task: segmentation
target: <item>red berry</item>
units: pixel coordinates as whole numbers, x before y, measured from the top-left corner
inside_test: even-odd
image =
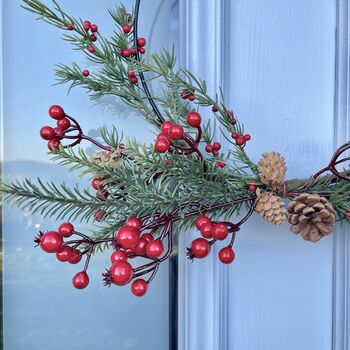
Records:
[[[218,142],[214,142],[212,146],[213,148],[213,150],[220,150],[221,148],[221,144]]]
[[[56,257],[59,261],[63,262],[67,262],[71,256],[73,252],[73,249],[71,247],[67,246],[62,246],[56,253]]]
[[[58,150],[59,149],[60,143],[58,140],[54,139],[52,141],[51,139],[48,143],[48,148],[51,152],[54,149]]]
[[[111,259],[112,264],[117,262],[120,261],[127,261],[127,254],[123,251],[117,250],[113,252],[110,259]]]
[[[96,190],[103,190],[104,188],[104,187],[101,180],[97,178],[93,179],[91,183],[92,187]]]
[[[212,238],[212,232],[211,234],[212,227],[212,223],[210,223],[212,222],[204,224],[201,228],[200,231],[203,237],[209,239],[207,238]]]
[[[207,153],[211,153],[213,150],[213,149],[212,145],[208,144],[205,146],[205,150]]]
[[[228,234],[228,230],[226,225],[222,223],[218,223],[213,225],[211,232],[212,237],[218,240],[222,240],[226,239]]]
[[[67,26],[67,30],[74,30],[74,26],[72,24],[68,24]]]
[[[138,79],[135,75],[135,77],[133,77],[129,79],[132,85],[133,84],[137,84],[138,83]]]
[[[68,118],[64,118],[62,119],[57,121],[57,123],[56,123],[58,128],[62,130],[67,130],[70,126],[70,122]]]
[[[191,93],[188,98],[190,101],[194,101],[195,100],[195,96],[194,93]]]
[[[91,24],[91,31],[93,32],[97,32],[98,30],[98,26],[95,24]]]
[[[92,47],[91,44],[88,48],[88,50],[90,53],[94,53],[95,49],[93,45]]]
[[[234,139],[238,139],[236,138],[240,135],[236,132],[232,132],[231,137]]]
[[[64,137],[64,131],[61,129],[57,127],[55,127],[54,130],[55,134],[54,138],[57,140],[62,140]]]
[[[232,263],[235,257],[235,254],[232,248],[230,247],[225,247],[221,249],[218,254],[220,261],[225,264],[229,264]]]
[[[160,137],[156,140],[155,147],[155,151],[159,153],[164,153],[168,151],[171,145],[169,140],[165,137],[161,138]]]
[[[244,136],[244,140],[247,141],[248,141],[252,138],[251,137],[249,134],[245,134]]]
[[[140,38],[138,38],[137,41],[137,45],[140,47],[144,47],[146,44],[146,39],[142,37]]]
[[[236,125],[237,122],[235,118],[234,117],[231,121],[231,125]]]
[[[88,77],[90,74],[89,70],[84,70],[82,73],[82,74],[84,77]]]
[[[219,109],[218,108],[215,104],[212,108],[212,110],[214,113],[218,112]]]
[[[63,108],[58,105],[54,105],[49,108],[49,114],[51,118],[58,120],[65,118],[65,113],[63,109]]]
[[[93,42],[95,42],[97,39],[96,35],[92,34],[90,36],[90,40]]]
[[[195,221],[195,225],[197,229],[201,230],[201,229],[204,225],[209,223],[210,224],[211,224],[211,220],[206,216],[200,216],[198,217],[197,217]]]
[[[85,31],[86,31],[90,30],[91,26],[91,22],[87,20],[86,19],[83,23],[83,27]]]
[[[132,78],[136,76],[135,73],[136,72],[131,71],[130,70],[127,74],[129,78]]]
[[[140,220],[136,217],[132,216],[126,222],[125,226],[131,227],[137,230],[138,231],[140,231],[142,227],[142,224]]]
[[[40,239],[40,246],[45,252],[50,253],[56,253],[61,247],[63,243],[63,239],[61,235],[57,232],[53,231],[49,231],[45,233],[44,233]]]
[[[236,139],[236,142],[235,142],[237,146],[241,146],[245,144],[244,136],[242,135],[238,135]]]
[[[190,126],[195,127],[199,127],[201,123],[201,117],[199,113],[197,112],[190,112],[187,116],[187,122]]]
[[[58,232],[61,236],[65,237],[69,237],[73,234],[74,228],[74,226],[70,223],[67,222],[62,224],[58,227]]]
[[[74,287],[78,289],[83,289],[87,287],[89,283],[89,278],[88,274],[84,271],[80,272],[79,272],[73,276],[72,281]]]
[[[140,239],[144,239],[148,242],[150,242],[154,240],[154,239],[153,235],[149,234],[145,234],[141,235]]]
[[[146,239],[142,238],[140,238],[138,242],[134,248],[134,253],[138,255],[141,255],[145,253],[146,251],[146,247],[148,243],[148,241]]]
[[[140,54],[144,54],[145,53],[145,49],[142,47],[138,47],[138,50]]]
[[[77,249],[73,249],[73,251],[71,255],[68,260],[69,263],[72,264],[76,264],[80,262],[82,257],[81,252]]]
[[[126,34],[130,33],[131,29],[131,26],[128,24],[123,24],[122,27],[123,32]]]
[[[54,138],[55,134],[54,129],[52,127],[48,126],[45,126],[41,128],[40,133],[41,138],[45,140],[52,140]]]
[[[248,186],[248,190],[251,191],[255,191],[257,187],[255,184],[249,184]]]
[[[191,251],[194,257],[199,258],[203,258],[207,256],[209,254],[210,250],[210,245],[208,241],[206,239],[202,238],[198,238],[191,242]]]
[[[137,230],[136,230],[132,227],[126,226],[122,226],[118,231],[116,237],[121,246],[125,249],[132,248],[136,245],[139,239],[139,235]]]
[[[153,258],[157,258],[161,256],[164,250],[163,244],[161,241],[157,240],[153,240],[147,244],[146,251],[148,256]]]
[[[129,49],[131,50],[130,51],[131,55],[136,55],[136,51],[137,52],[135,48],[133,47]]]
[[[174,123],[170,121],[166,121],[162,123],[161,128],[161,133],[165,135],[169,135],[170,128],[174,125]]]
[[[226,165],[227,164],[223,161],[219,161],[215,163],[214,166],[216,168],[224,168]]]
[[[350,211],[347,211],[346,214],[347,218],[350,218]]]
[[[134,281],[133,281],[131,285],[131,290],[134,295],[140,297],[146,294],[148,287],[148,283],[143,279],[138,279]]]
[[[217,150],[213,150],[212,153],[214,156],[218,156],[219,155],[219,151]]]
[[[176,125],[171,126],[169,130],[169,137],[174,140],[178,140],[183,138],[184,136],[184,130],[182,126],[178,125],[174,124]]]
[[[131,55],[131,53],[129,49],[125,49],[121,50],[121,55],[125,58],[130,57]]]
[[[114,284],[119,285],[124,285],[130,282],[133,276],[133,272],[134,272],[132,267],[128,262],[124,261],[118,261],[111,266],[110,271],[112,280]]]
[[[99,222],[104,221],[102,220],[106,217],[107,213],[100,209],[97,209],[94,213],[94,215],[93,213],[94,219],[95,221]]]

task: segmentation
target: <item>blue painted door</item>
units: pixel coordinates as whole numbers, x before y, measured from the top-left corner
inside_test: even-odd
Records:
[[[347,109],[337,109],[340,94],[347,94],[347,79],[340,88],[338,79],[346,79],[348,59],[339,60],[339,55],[348,50],[347,41],[339,33],[347,33],[348,2],[325,0],[236,0],[230,1],[182,0],[180,18],[182,63],[207,81],[212,93],[223,86],[226,102],[244,124],[252,139],[246,149],[256,162],[265,151],[280,151],[287,160],[288,178],[306,178],[326,165],[337,143],[348,139]],[[344,253],[336,250],[336,246],[349,246],[342,240],[346,232],[339,228],[337,233],[322,240],[316,244],[308,243],[290,232],[288,225],[274,227],[255,215],[239,232],[235,243],[236,261],[230,266],[220,266],[216,249],[208,260],[181,264],[180,269],[180,304],[184,305],[180,317],[181,349],[280,350],[312,350],[349,349],[349,342],[345,340],[349,325],[344,323],[347,292]],[[191,233],[181,239],[182,251],[197,234]]]

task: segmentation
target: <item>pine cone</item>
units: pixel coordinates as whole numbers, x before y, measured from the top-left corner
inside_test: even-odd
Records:
[[[264,219],[274,224],[283,224],[286,219],[286,209],[284,208],[284,204],[281,198],[269,192],[259,193],[258,191],[257,198],[255,204],[255,211]]]
[[[103,151],[97,152],[91,156],[92,161],[93,161],[100,165],[101,166],[105,166],[112,170],[119,168],[123,165],[123,162],[120,149],[114,149],[110,151]]]
[[[269,189],[273,191],[277,191],[283,187],[284,182],[287,170],[287,169],[284,157],[280,154],[276,152],[264,152],[258,164],[259,173],[261,182],[266,185]]]
[[[305,240],[316,242],[318,241],[323,237],[330,234],[333,230],[335,223],[336,214],[330,202],[324,197],[314,194],[303,193],[292,200],[288,206],[288,220],[291,225],[291,231],[296,234],[300,233]]]

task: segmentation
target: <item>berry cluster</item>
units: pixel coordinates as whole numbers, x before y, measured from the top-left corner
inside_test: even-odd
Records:
[[[90,53],[94,53],[95,49],[95,47],[91,44],[97,40],[96,34],[98,30],[98,26],[96,24],[92,24],[90,21],[86,20],[83,22],[83,26],[84,30],[88,33],[90,30],[91,32],[91,34],[89,36],[91,42],[88,46],[87,48]]]
[[[138,80],[137,76],[136,75],[133,71],[129,71],[127,74],[130,82],[132,84],[137,84]]]
[[[235,140],[235,144],[238,146],[244,146],[248,140],[249,141],[251,138],[252,137],[248,134],[242,135],[244,134],[239,134],[236,132],[232,132],[231,137]]]
[[[212,144],[207,144],[205,147],[205,151],[208,153],[212,153],[214,157],[219,155],[219,151],[221,148],[221,144],[219,142],[215,142]]]
[[[165,121],[161,126],[161,131],[158,135],[155,144],[155,150],[159,153],[163,153],[168,152],[172,144],[171,141],[174,140],[180,140],[184,138],[185,133],[183,127],[170,121]]]
[[[188,256],[192,261],[195,257],[200,259],[206,257],[210,252],[211,246],[217,241],[224,241],[228,237],[229,233],[232,233],[231,241],[229,245],[221,249],[218,254],[220,261],[225,264],[229,264],[233,262],[235,255],[232,247],[234,240],[235,236],[235,232],[239,229],[237,226],[230,223],[218,222],[213,222],[206,216],[198,216],[195,221],[195,225],[200,232],[202,237],[196,239],[192,241],[190,248],[188,248]],[[232,227],[229,230],[228,225]]]
[[[137,52],[135,48],[136,47],[125,48],[121,50],[118,51],[118,52],[122,57],[127,58],[132,57],[130,56],[135,56],[138,51],[141,54],[145,54],[146,39],[142,37],[137,39]]]
[[[94,178],[91,182],[91,184],[92,188],[96,190],[96,197],[102,200],[106,199],[109,195],[110,194],[103,184],[103,180],[105,180],[105,178],[101,178]]]
[[[49,110],[49,115],[52,119],[57,120],[56,127],[46,126],[42,127],[40,131],[40,135],[43,139],[48,141],[48,146],[49,150],[55,149],[59,149],[60,142],[64,137],[66,131],[70,129],[71,123],[69,119],[66,115],[62,107],[56,105],[52,105]]]
[[[195,93],[190,91],[182,91],[180,94],[181,98],[185,100],[194,101],[195,99]]]

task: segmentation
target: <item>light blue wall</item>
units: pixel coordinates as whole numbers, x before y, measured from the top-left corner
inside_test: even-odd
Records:
[[[4,209],[4,239],[5,259],[4,282],[4,333],[6,350],[43,349],[49,347],[53,350],[62,348],[81,349],[166,349],[168,345],[168,280],[166,263],[162,266],[147,295],[140,299],[131,295],[128,287],[107,288],[102,285],[101,274],[109,264],[109,254],[98,255],[92,259],[90,270],[90,286],[84,291],[73,290],[70,277],[82,267],[58,263],[53,257],[33,248],[33,237],[36,233],[35,224],[40,224],[42,229],[54,228],[58,225],[49,219],[43,220],[36,215],[23,214],[14,209]],[[67,97],[67,86],[51,86],[54,82],[53,68],[56,63],[85,62],[80,53],[70,49],[66,43],[59,39],[61,32],[42,22],[34,20],[34,16],[20,8],[20,1],[4,0],[3,5],[3,77],[4,145],[5,173],[7,178],[24,177],[51,179],[58,183],[63,180],[70,184],[80,182],[82,187],[87,186],[86,180],[80,180],[73,174],[67,174],[65,169],[48,163],[46,144],[38,136],[39,127],[50,122],[46,112],[51,104],[61,104],[68,113],[76,117],[87,131],[95,129],[104,123],[117,125],[126,137],[135,137],[141,141],[150,141],[153,137],[149,128],[137,115],[131,115],[129,119],[122,119],[112,110],[108,109],[103,112],[100,106],[95,106],[83,90],[75,89]],[[152,5],[142,4],[139,34],[149,39],[147,50],[158,51],[160,47],[172,45],[176,13],[171,14],[171,2],[163,0],[152,1]],[[98,24],[101,32],[112,33],[113,23],[106,10],[115,5],[116,1],[76,1],[60,0],[59,2],[67,12],[83,19],[90,19]],[[127,0],[124,4],[130,9],[134,1]],[[123,110],[123,106],[113,104],[112,107]],[[76,224],[82,230],[90,227]]]

